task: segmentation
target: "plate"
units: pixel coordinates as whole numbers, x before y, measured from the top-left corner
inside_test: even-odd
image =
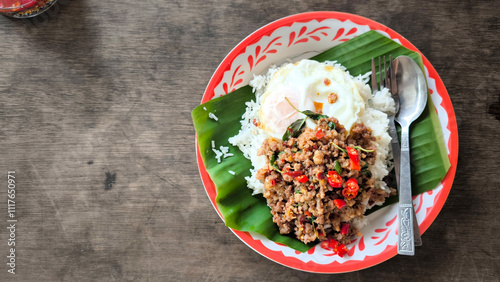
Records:
[[[374,30],[408,48],[421,54],[417,48],[402,36],[385,26],[372,20],[352,14],[337,12],[309,12],[286,17],[273,22],[255,31],[239,43],[222,61],[210,80],[203,96],[202,103],[233,91],[249,83],[253,76],[264,73],[270,65],[281,63],[290,58],[298,59],[310,57],[370,30]],[[304,254],[283,245],[275,243],[256,233],[232,230],[235,235],[256,252],[277,263],[299,270],[318,273],[341,273],[359,270],[381,263],[397,254],[397,205],[391,205],[367,216],[369,224],[362,228],[363,236],[348,244],[349,254],[341,258],[322,248],[318,245]],[[414,197],[413,202],[421,233],[427,230],[442,208],[450,191],[455,174],[458,157],[458,135],[455,115],[449,96],[443,83],[436,71],[422,53],[423,62],[430,95],[438,115],[451,166],[445,177],[437,187],[432,190]],[[215,201],[216,189],[205,168],[197,145],[197,157],[201,178],[208,196],[215,209],[222,218]]]

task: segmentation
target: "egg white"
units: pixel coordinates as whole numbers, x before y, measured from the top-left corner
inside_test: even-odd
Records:
[[[281,139],[288,126],[295,121],[306,116],[294,110],[290,103],[300,111],[309,110],[314,111],[321,110],[322,114],[337,118],[342,125],[349,131],[362,115],[365,109],[365,102],[360,94],[357,84],[349,73],[340,68],[310,60],[302,60],[294,64],[288,64],[280,68],[271,78],[261,99],[261,106],[259,110],[260,127],[273,137]],[[337,100],[333,103],[328,102],[328,96],[332,93],[337,94]],[[314,122],[306,125],[314,128]],[[290,102],[286,102],[286,97]]]

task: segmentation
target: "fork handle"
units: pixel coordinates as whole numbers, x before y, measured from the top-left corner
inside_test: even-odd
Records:
[[[394,116],[389,116],[389,134],[391,138],[391,146],[393,155],[395,175],[396,177],[396,181],[398,192],[399,194],[400,182],[400,159],[401,151],[400,144],[398,139],[398,135],[394,119]],[[422,246],[422,241],[418,223],[414,210],[412,210],[413,223],[414,241],[415,246]]]
[[[398,235],[398,254],[405,255],[414,255],[415,247],[413,225],[413,208],[411,184],[410,150],[409,145],[409,125],[407,126],[402,126],[401,135],[401,147],[400,170],[399,208],[398,213],[399,230]]]
[[[393,156],[395,173],[397,186],[399,187],[400,167],[400,157],[401,151],[400,144],[398,139],[398,135],[394,119],[394,116],[390,116],[389,119],[389,134],[391,138],[391,145]]]

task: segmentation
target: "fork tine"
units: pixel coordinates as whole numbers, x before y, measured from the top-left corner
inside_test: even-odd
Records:
[[[372,70],[371,79],[373,93],[378,90],[381,91],[384,87],[388,88],[390,93],[392,93],[391,89],[393,88],[391,84],[392,80],[392,70],[391,66],[392,62],[392,55],[389,56],[389,63],[387,63],[385,54],[382,59],[381,55],[378,58],[378,82],[377,78],[375,58],[372,58],[372,66],[371,64]],[[383,67],[382,65],[382,61],[383,59]]]
[[[381,62],[381,57],[377,58],[379,59],[379,84],[380,82],[379,86],[380,84],[379,90],[381,91],[383,87],[382,84],[383,82],[382,77]]]
[[[377,91],[378,86],[377,85],[376,71],[375,64],[375,60],[376,59],[372,58],[372,72],[371,76],[372,90],[373,94],[376,90]]]
[[[397,93],[398,93],[395,68],[393,65],[392,54],[390,57],[391,64],[390,62],[390,91],[392,95],[395,95]],[[399,103],[399,100],[398,101]]]
[[[390,86],[388,80],[388,68],[386,66],[386,56],[384,56],[384,87],[389,88],[390,90]]]

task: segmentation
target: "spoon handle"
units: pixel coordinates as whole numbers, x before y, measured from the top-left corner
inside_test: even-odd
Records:
[[[401,131],[401,145],[400,168],[400,180],[399,199],[398,220],[399,224],[398,241],[398,254],[405,255],[414,255],[414,250],[413,217],[413,205],[412,201],[411,178],[410,158],[409,137],[409,125],[407,126],[402,126]]]
[[[397,130],[395,125],[394,116],[389,116],[389,134],[391,138],[391,143],[394,163],[394,167],[396,179],[396,183],[398,190],[399,194],[400,180],[400,157],[401,153],[400,144],[398,139],[398,135]],[[422,246],[422,241],[418,223],[414,210],[412,209],[414,239],[415,246]]]

